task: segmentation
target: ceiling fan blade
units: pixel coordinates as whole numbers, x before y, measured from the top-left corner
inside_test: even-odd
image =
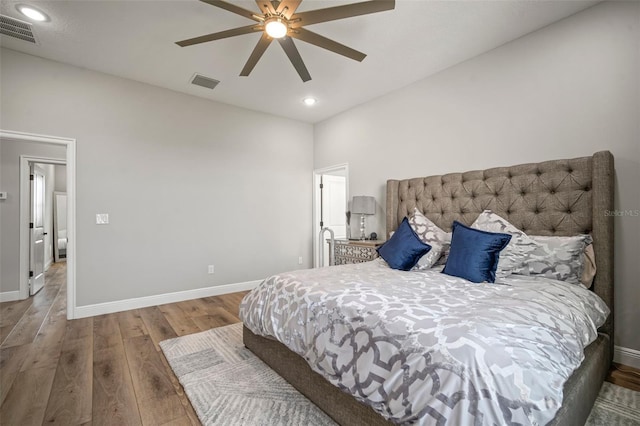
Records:
[[[311,77],[294,43],[292,38],[288,37],[277,39],[280,44],[290,60],[292,64],[300,76],[303,82],[311,80]]]
[[[367,56],[363,53],[348,47],[318,34],[302,28],[297,28],[289,33],[290,36],[300,40],[328,50],[360,62]]]
[[[224,9],[228,11],[253,20],[256,21],[261,21],[261,19],[257,16],[255,12],[248,10],[231,3],[225,1],[219,0],[201,0],[202,2]]]
[[[302,0],[282,0],[279,4],[276,10],[277,13],[282,13],[288,20],[294,14],[300,4]]]
[[[254,25],[249,26],[241,27],[224,31],[201,36],[176,42],[177,45],[184,47],[207,42],[231,37],[246,34],[252,33],[258,31],[262,31],[262,27]]]
[[[276,11],[270,0],[255,0],[262,13],[266,15],[269,14],[274,15]]]
[[[262,36],[258,42],[249,58],[246,63],[239,76],[248,76],[251,72],[270,44],[272,40],[265,32]]]
[[[374,0],[369,1],[308,11],[295,14],[291,17],[292,22],[291,27],[296,28],[304,25],[308,25],[347,18],[357,16],[395,9],[395,0]]]

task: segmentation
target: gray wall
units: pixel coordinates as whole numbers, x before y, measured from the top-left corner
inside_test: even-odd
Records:
[[[312,206],[313,131],[311,125],[224,105],[163,89],[3,49],[1,53],[2,129],[77,138],[77,302],[79,306],[259,279],[276,272],[312,266],[311,212]],[[4,260],[15,256],[2,246],[2,273],[14,276],[17,265]],[[99,226],[94,223],[96,213],[109,213],[111,224]],[[215,264],[215,274],[207,275],[208,264]],[[298,256],[303,256],[304,264],[298,266]]]
[[[44,218],[44,233],[45,255],[44,259],[45,263],[45,271],[48,267],[54,261],[53,250],[53,195],[55,184],[55,175],[54,166],[51,164],[37,164],[44,170],[45,176],[45,195]]]
[[[3,212],[7,208],[3,206],[6,204],[6,200],[0,200],[0,293],[2,293],[3,269],[2,265],[4,260],[2,247],[2,243],[5,233],[3,230],[4,229],[2,225],[3,221]],[[1,145],[0,146],[0,191],[6,191],[4,181],[2,177],[2,172],[4,168],[2,164],[3,159]],[[1,126],[1,120],[0,123]]]
[[[8,198],[0,202],[0,292],[19,291],[19,214],[20,210],[19,195],[19,181],[20,155],[25,155],[65,160],[66,151],[64,147],[40,143],[20,142],[5,140],[0,140],[0,190],[8,192]],[[52,214],[51,206],[53,174],[51,165],[41,165],[50,171],[47,175],[48,185],[46,200],[48,205],[45,215],[49,220]],[[45,224],[45,230],[48,234],[45,238],[45,263],[51,259],[51,223],[48,219]]]
[[[350,170],[350,194],[374,195],[381,206],[385,203],[384,186],[387,178],[404,178],[587,155],[599,150],[610,150],[615,156],[617,179],[616,208],[630,210],[640,209],[640,3],[606,2],[393,93],[343,113],[315,126],[315,169],[348,161]],[[640,216],[616,218],[616,345],[640,350],[640,334],[634,324],[640,324],[640,287],[638,283],[640,268],[637,258],[640,251]],[[383,211],[381,207],[368,227],[383,235],[385,228]]]
[[[55,186],[54,190],[57,192],[66,192],[67,184],[67,178],[66,176],[67,170],[65,165],[54,165],[55,179]]]

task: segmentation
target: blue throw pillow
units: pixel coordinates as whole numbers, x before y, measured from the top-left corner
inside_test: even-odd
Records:
[[[400,225],[391,238],[383,245],[377,249],[379,254],[388,264],[392,268],[407,271],[414,267],[420,258],[430,250],[431,246],[421,241],[409,224],[408,219],[405,217]]]
[[[495,275],[500,253],[507,245],[511,239],[511,234],[496,233],[470,228],[454,220],[449,257],[442,273],[463,278],[476,283],[485,282],[495,283]]]

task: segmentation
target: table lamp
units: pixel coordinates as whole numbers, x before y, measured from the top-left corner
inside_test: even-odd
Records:
[[[360,224],[360,240],[366,240],[365,225],[365,215],[371,215],[375,214],[375,198],[371,196],[354,196],[352,201],[351,210],[352,213],[359,214],[361,215]]]

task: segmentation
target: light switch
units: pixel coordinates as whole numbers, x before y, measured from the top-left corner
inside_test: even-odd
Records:
[[[7,198],[7,192],[2,191],[1,193],[0,191],[0,200],[6,200]]]
[[[96,224],[100,225],[109,224],[109,215],[107,214],[96,214]]]

